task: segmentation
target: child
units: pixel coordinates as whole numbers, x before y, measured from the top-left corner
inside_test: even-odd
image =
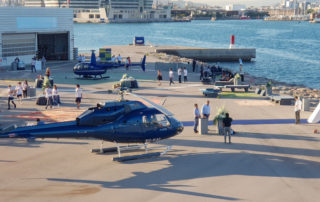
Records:
[[[60,102],[60,97],[58,93],[57,86],[55,85],[54,84],[52,92],[53,100],[54,105],[58,105],[58,108],[61,103]]]
[[[76,98],[75,101],[77,105],[77,109],[80,109],[80,105],[82,97],[82,89],[81,89],[79,84],[76,85],[75,94]]]
[[[14,90],[11,89],[12,86],[10,84],[8,87],[8,110],[10,110],[10,103],[11,101],[14,106],[15,109],[16,107],[16,105],[13,100],[14,100]]]
[[[21,82],[18,82],[18,84],[15,89],[17,96],[17,97],[19,100],[20,104],[22,104],[22,87]]]

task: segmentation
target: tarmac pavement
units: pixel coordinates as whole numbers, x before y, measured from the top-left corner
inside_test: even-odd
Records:
[[[118,163],[111,160],[116,154],[94,154],[89,151],[100,146],[101,141],[90,139],[39,139],[34,142],[12,139],[0,139],[0,201],[30,201],[34,202],[53,201],[159,201],[295,201],[317,201],[319,197],[320,183],[320,157],[319,134],[312,134],[313,129],[319,128],[319,124],[308,124],[280,123],[283,120],[294,120],[293,106],[279,106],[268,100],[258,99],[242,99],[209,98],[211,104],[212,120],[219,107],[224,106],[234,120],[246,120],[250,124],[236,124],[232,127],[237,133],[232,136],[232,144],[224,144],[224,137],[217,135],[216,126],[209,126],[209,135],[194,134],[192,126],[186,126],[182,134],[160,142],[160,144],[173,146],[172,150],[162,157],[136,160],[123,163]],[[62,104],[59,108],[45,110],[43,106],[37,106],[33,99],[23,100],[23,104],[17,104],[17,109],[8,111],[6,100],[6,86],[10,83],[14,85],[18,79],[34,79],[37,75],[26,72],[22,77],[17,77],[18,73],[10,72],[1,73],[0,79],[0,128],[12,123],[21,124],[32,122],[38,117],[52,121],[73,119],[87,108],[105,100],[118,99],[118,95],[106,93],[112,86],[126,71],[122,69],[115,69],[108,72],[110,79],[88,81],[75,79],[72,73],[72,65],[52,68],[52,74],[60,91]],[[169,86],[167,72],[163,72],[165,80],[160,87],[155,80],[157,73],[151,70],[144,73],[137,68],[128,71],[129,75],[139,79],[139,89],[133,92],[159,103],[164,103],[164,107],[175,114],[176,118],[183,122],[193,121],[193,104],[197,103],[201,106],[209,99],[203,96],[199,90],[207,87],[196,81],[200,75],[189,73],[190,82]],[[78,82],[84,90],[84,98],[79,111],[75,110],[73,89]],[[306,119],[312,112],[302,112],[302,118]],[[280,120],[278,125],[276,121],[263,124],[263,120]],[[114,147],[113,143],[104,142],[104,147]],[[137,99],[129,95],[127,99]],[[257,124],[250,121],[261,120]]]

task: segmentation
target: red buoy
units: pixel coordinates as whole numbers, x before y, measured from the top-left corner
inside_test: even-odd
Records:
[[[234,45],[235,43],[235,36],[233,35],[231,35],[231,45]]]

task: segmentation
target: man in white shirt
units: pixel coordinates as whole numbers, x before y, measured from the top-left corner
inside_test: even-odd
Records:
[[[302,108],[302,103],[300,99],[297,97],[299,96],[295,96],[295,106],[294,108],[295,112],[296,124],[299,124],[300,122],[300,112]]]
[[[185,66],[184,69],[184,82],[187,82],[187,76],[188,72]]]
[[[111,61],[113,63],[115,63],[116,59],[117,58],[113,55],[112,54]]]
[[[171,84],[174,84],[173,80],[174,76],[172,68],[170,68],[169,74],[169,78],[170,82],[169,84],[171,87]]]
[[[203,118],[205,118],[209,119],[211,109],[210,108],[210,104],[209,106],[210,102],[211,101],[207,100],[207,104],[203,105],[202,110],[202,114]]]
[[[82,97],[82,89],[81,89],[79,84],[76,85],[75,94],[76,98],[75,101],[77,105],[77,109],[80,109],[80,105]]]
[[[180,67],[179,67],[177,72],[178,74],[178,78],[180,84],[181,82],[182,72],[182,68]]]

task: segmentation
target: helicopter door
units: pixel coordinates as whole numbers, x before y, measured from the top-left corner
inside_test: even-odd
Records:
[[[130,141],[134,141],[140,137],[142,132],[141,128],[142,122],[142,117],[141,115],[138,115],[127,118],[122,119],[119,124],[115,126],[115,130],[117,135],[120,136],[117,138],[121,139],[124,139]]]

